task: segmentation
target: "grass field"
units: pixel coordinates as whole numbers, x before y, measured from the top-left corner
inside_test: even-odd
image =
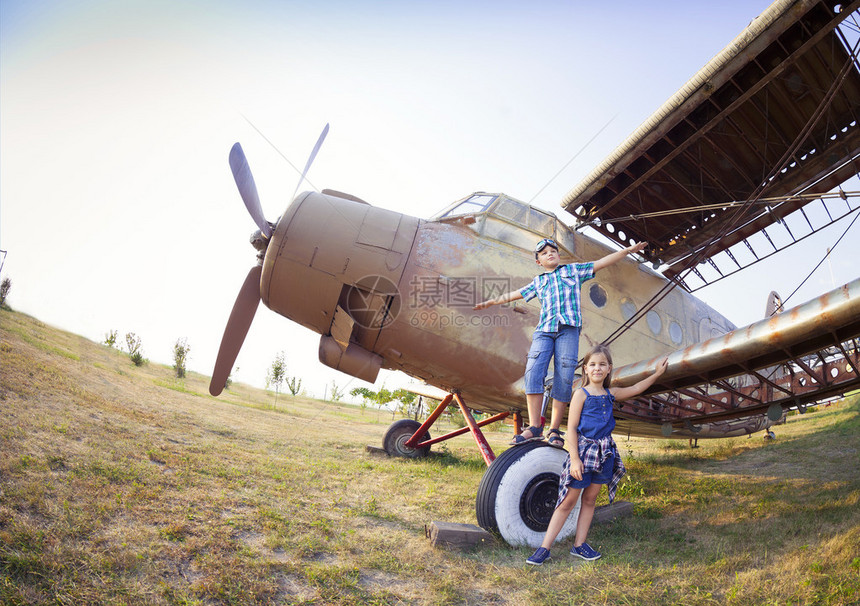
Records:
[[[123,353],[48,326],[20,313],[0,311],[0,603],[9,604],[860,604],[860,406],[856,398],[787,420],[770,443],[760,436],[703,442],[693,451],[685,442],[617,438],[630,474],[619,495],[635,504],[634,516],[594,527],[588,541],[605,555],[593,564],[568,557],[569,542],[557,544],[552,561],[537,569],[524,565],[530,551],[499,545],[464,552],[434,548],[425,537],[425,526],[434,520],[475,523],[474,498],[485,467],[469,434],[435,447],[432,456],[421,460],[394,459],[365,452],[365,444],[380,445],[392,414],[346,405],[273,394],[237,384],[216,400],[207,393],[208,378],[191,373],[184,381],[174,378],[172,368],[151,364],[136,368]],[[496,454],[505,449],[510,429],[487,432]]]

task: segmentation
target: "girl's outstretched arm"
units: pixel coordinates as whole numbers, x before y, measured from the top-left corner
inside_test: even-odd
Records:
[[[610,392],[612,393],[616,400],[624,400],[629,399],[638,395],[654,384],[657,378],[664,373],[668,365],[668,358],[663,358],[657,365],[654,373],[644,379],[629,387],[617,388],[610,388]]]

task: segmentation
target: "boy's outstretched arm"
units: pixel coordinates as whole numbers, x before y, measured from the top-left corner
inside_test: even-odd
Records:
[[[629,254],[633,254],[641,252],[647,247],[647,242],[639,242],[624,249],[610,254],[594,262],[594,271],[596,272],[601,269],[614,264],[624,258]]]
[[[487,300],[477,304],[473,308],[474,310],[478,310],[486,308],[493,305],[499,305],[523,298],[523,297],[519,290],[515,290],[500,296],[493,298]]]
[[[658,377],[664,373],[668,365],[668,358],[663,358],[657,365],[654,373],[644,379],[629,387],[619,388],[612,388],[611,391],[616,400],[625,400],[636,396],[643,392],[655,382]]]

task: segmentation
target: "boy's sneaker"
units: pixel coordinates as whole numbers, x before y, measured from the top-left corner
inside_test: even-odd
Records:
[[[573,546],[570,551],[570,554],[588,561],[592,561],[600,558],[601,554],[590,547],[586,542],[579,546]]]
[[[546,548],[540,547],[535,552],[535,553],[526,560],[527,564],[538,566],[542,565],[547,560],[551,559],[550,551]]]

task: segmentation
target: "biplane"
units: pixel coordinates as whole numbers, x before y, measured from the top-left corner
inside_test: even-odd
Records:
[[[531,248],[543,237],[554,237],[565,261],[591,261],[638,240],[650,243],[641,256],[603,270],[583,287],[584,324],[579,350],[609,342],[615,353],[615,384],[632,385],[668,354],[669,369],[649,391],[616,407],[617,432],[644,436],[699,439],[765,432],[788,411],[839,396],[860,386],[860,279],[787,310],[773,292],[761,321],[739,328],[693,295],[698,289],[750,267],[832,224],[857,220],[857,193],[839,189],[860,168],[860,72],[857,58],[858,2],[843,4],[830,0],[779,0],[769,7],[561,201],[578,221],[568,226],[554,215],[501,193],[478,192],[459,200],[429,220],[376,207],[352,195],[330,190],[301,192],[276,222],[266,221],[247,161],[238,143],[230,152],[230,164],[241,195],[259,230],[251,237],[259,260],[249,271],[227,323],[210,386],[212,395],[221,393],[260,301],[277,313],[320,334],[319,359],[323,364],[372,383],[382,368],[400,370],[444,394],[424,423],[403,418],[388,429],[383,442],[388,454],[409,457],[425,456],[433,444],[470,431],[489,467],[476,493],[477,522],[512,544],[538,545],[552,513],[564,451],[537,442],[512,448],[495,457],[480,428],[505,419],[522,431],[524,361],[539,311],[534,301],[475,311],[474,303],[527,284],[536,273]],[[432,424],[453,403],[462,411],[468,427],[431,439]],[[560,537],[570,534],[576,519],[572,516]],[[489,416],[476,422],[475,410]]]

